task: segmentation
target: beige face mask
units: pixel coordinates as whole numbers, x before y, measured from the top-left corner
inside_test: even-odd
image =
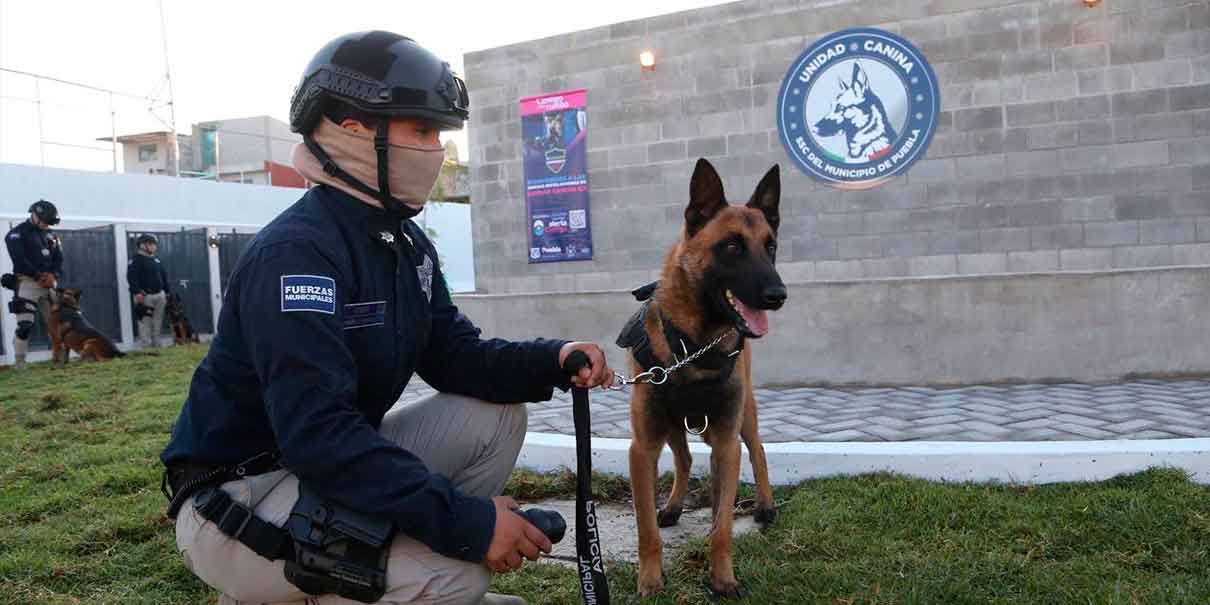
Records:
[[[388,184],[391,196],[417,211],[423,207],[440,173],[444,157],[443,148],[439,146],[406,146],[390,144],[388,151]],[[377,161],[373,132],[358,133],[340,126],[324,116],[310,135],[341,169],[371,189],[379,192]],[[309,180],[330,185],[375,206],[383,206],[381,201],[355,189],[340,179],[325,173],[319,161],[300,143],[294,149],[293,162],[296,169]]]

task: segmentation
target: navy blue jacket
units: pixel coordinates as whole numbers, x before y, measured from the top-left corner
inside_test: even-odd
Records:
[[[415,222],[390,219],[386,213],[327,186],[314,188],[263,229],[238,260],[226,291],[215,339],[192,379],[190,392],[160,460],[166,464],[183,461],[216,465],[234,463],[266,451],[280,453],[282,465],[320,493],[350,508],[391,518],[399,529],[444,555],[472,561],[483,561],[494,530],[495,511],[490,500],[459,493],[446,477],[430,472],[418,458],[379,435],[376,430],[415,372],[436,389],[501,403],[549,400],[553,386],[568,386],[556,360],[564,340],[517,342],[479,339],[479,331],[453,304],[433,246]]]
[[[10,230],[6,236],[5,240],[9,254],[12,260],[14,273],[36,279],[40,273],[52,273],[58,278],[62,278],[62,268],[63,258],[61,248],[57,238],[48,231],[44,231],[27,220]]]
[[[168,294],[168,281],[165,269],[159,258],[140,253],[136,253],[128,262],[127,277],[129,288],[131,294],[155,294],[162,291]]]

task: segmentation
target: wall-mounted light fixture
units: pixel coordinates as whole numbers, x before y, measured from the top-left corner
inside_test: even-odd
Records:
[[[1083,0],[1083,4],[1088,8],[1092,8],[1096,6],[1100,3],[1100,0]]]
[[[645,50],[640,53],[639,58],[640,65],[643,71],[655,71],[655,56],[653,52],[649,50]]]

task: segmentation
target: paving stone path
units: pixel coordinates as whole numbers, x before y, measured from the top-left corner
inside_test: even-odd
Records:
[[[1036,441],[1210,437],[1210,380],[1142,380],[1096,385],[1074,383],[1054,384],[984,385],[957,387],[843,388],[777,388],[757,390],[760,430],[766,442],[805,441]],[[594,436],[627,438],[631,435],[628,417],[629,392],[595,390],[590,394]],[[530,432],[573,434],[570,395],[556,391],[556,398],[549,402],[528,405]],[[415,379],[400,401],[408,402],[433,392],[431,388]]]

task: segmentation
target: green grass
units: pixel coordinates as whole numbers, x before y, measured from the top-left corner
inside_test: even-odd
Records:
[[[782,514],[770,532],[745,536],[735,541],[737,575],[751,594],[749,603],[894,604],[1059,604],[1210,603],[1210,489],[1191,483],[1177,471],[1153,470],[1100,483],[1031,487],[941,484],[883,475],[817,480],[777,491]],[[157,458],[184,396],[191,372],[205,350],[171,348],[159,356],[134,355],[108,364],[76,364],[64,371],[39,365],[27,373],[0,372],[0,538],[0,603],[214,603],[216,594],[186,572],[175,550],[172,526],[164,517]],[[609,569],[614,603],[702,603],[709,562],[704,536],[679,553],[665,553],[667,588],[662,596],[641,601],[635,595],[635,567],[616,564]],[[495,579],[494,590],[527,596],[531,603],[578,603],[574,573],[561,566],[541,564]],[[523,501],[571,493],[575,484],[570,473],[516,473],[507,490]],[[593,483],[601,500],[626,501],[629,489],[623,479],[600,476]],[[704,504],[705,484],[698,480],[690,497]]]

